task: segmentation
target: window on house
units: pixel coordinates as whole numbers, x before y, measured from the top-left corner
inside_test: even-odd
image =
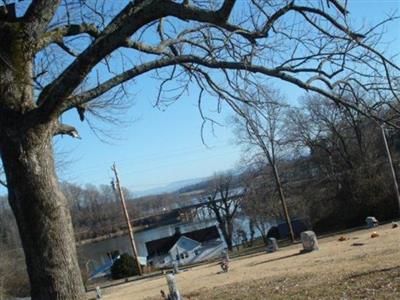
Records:
[[[186,258],[188,258],[189,257],[188,252],[184,252],[185,259]]]
[[[184,259],[184,253],[181,253],[180,256],[181,259]]]
[[[178,254],[176,254],[176,260],[180,260],[180,258]]]

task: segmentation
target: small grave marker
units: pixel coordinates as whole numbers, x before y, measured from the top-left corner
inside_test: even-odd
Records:
[[[369,228],[377,227],[379,223],[377,219],[376,218],[372,216],[368,216],[365,221],[366,221],[368,229]]]
[[[96,299],[102,299],[102,295],[101,288],[98,286],[96,286]]]
[[[317,239],[316,234],[312,231],[305,231],[301,233],[301,239],[303,247],[303,252],[309,252],[317,250],[319,250],[318,242]]]
[[[272,238],[268,238],[267,242],[267,246],[266,251],[269,253],[275,252],[279,250],[278,244],[276,238],[270,237]]]
[[[169,290],[169,299],[172,300],[182,300],[182,299],[176,285],[175,276],[171,274],[168,274],[166,277]]]

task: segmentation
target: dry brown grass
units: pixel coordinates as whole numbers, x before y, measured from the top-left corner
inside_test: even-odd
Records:
[[[185,299],[198,300],[229,299],[380,299],[400,299],[400,228],[392,229],[389,224],[375,229],[380,235],[376,238],[370,237],[372,231],[366,230],[357,231],[346,235],[349,239],[345,241],[338,241],[339,235],[319,240],[320,246],[320,251],[299,255],[300,245],[294,245],[272,254],[262,254],[234,259],[231,263],[231,269],[229,273],[219,274],[219,267],[215,264],[203,265],[177,275],[176,279],[180,290]],[[160,289],[167,290],[165,278],[151,278],[144,280],[138,281],[107,289],[102,292],[106,300],[151,299],[160,299]]]

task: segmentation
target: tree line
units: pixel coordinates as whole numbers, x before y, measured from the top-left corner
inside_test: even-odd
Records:
[[[394,130],[385,130],[385,125],[367,117],[365,113],[340,106],[323,97],[313,94],[304,96],[301,106],[293,107],[288,104],[281,93],[275,90],[267,91],[267,87],[258,87],[257,92],[250,95],[257,98],[257,103],[264,103],[259,107],[250,108],[246,105],[233,119],[230,123],[235,129],[237,143],[243,146],[243,161],[246,171],[241,174],[240,179],[233,184],[231,174],[218,175],[208,185],[205,195],[211,195],[209,206],[216,216],[229,249],[232,249],[232,239],[235,231],[234,224],[235,214],[239,213],[248,217],[253,228],[258,231],[266,244],[269,226],[274,223],[286,222],[290,238],[294,238],[289,225],[292,219],[302,219],[309,223],[316,232],[324,232],[364,225],[366,217],[372,215],[383,221],[393,219],[400,214],[400,204],[396,191],[397,176],[399,167],[400,141],[398,132]],[[244,192],[243,197],[230,200],[227,196],[228,190],[240,186]],[[396,122],[395,110],[386,110],[381,113]],[[222,200],[218,205],[211,201],[219,193]],[[387,140],[389,153],[385,147],[385,139]],[[391,171],[391,166],[395,171],[395,179]]]
[[[246,92],[253,93],[258,83],[277,80],[327,98],[334,104],[369,117],[373,120],[398,128],[394,121],[380,114],[382,109],[392,108],[397,112],[394,102],[399,102],[399,67],[391,53],[383,51],[384,32],[381,27],[396,21],[396,15],[390,15],[376,25],[354,27],[347,2],[335,0],[306,2],[269,0],[239,1],[232,0],[206,1],[201,0],[179,1],[167,0],[101,1],[43,0],[19,1],[0,1],[0,40],[8,43],[0,43],[0,154],[5,176],[0,181],[8,190],[8,201],[17,223],[30,281],[32,299],[85,299],[85,294],[77,260],[74,234],[68,202],[57,177],[53,154],[53,137],[62,134],[78,139],[79,133],[73,124],[64,124],[66,113],[76,111],[76,121],[88,121],[91,128],[96,128],[89,116],[100,118],[114,123],[122,119],[116,107],[124,109],[132,97],[128,92],[140,87],[139,81],[146,75],[153,74],[158,81],[155,105],[163,108],[186,96],[196,100],[199,112],[205,123],[215,123],[207,114],[206,104],[212,97],[218,111],[224,106],[231,108],[241,117],[246,113],[245,104],[253,109],[258,103],[247,97]],[[363,186],[343,177],[345,171],[357,175],[358,165],[333,155],[330,175],[341,177],[335,182],[338,195],[345,188],[350,194],[350,201],[359,201],[363,196]],[[282,171],[272,165],[272,173],[283,208],[288,201],[281,179]],[[250,133],[261,132],[254,126],[249,126]],[[341,141],[339,155],[346,154]],[[367,101],[360,91],[365,91],[370,97]],[[290,212],[288,204],[285,214],[287,220]]]

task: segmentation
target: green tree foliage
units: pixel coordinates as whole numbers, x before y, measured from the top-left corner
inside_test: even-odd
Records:
[[[111,268],[111,275],[113,279],[119,279],[137,275],[136,271],[135,266],[134,258],[128,254],[125,253],[121,255],[119,259],[115,261]]]

